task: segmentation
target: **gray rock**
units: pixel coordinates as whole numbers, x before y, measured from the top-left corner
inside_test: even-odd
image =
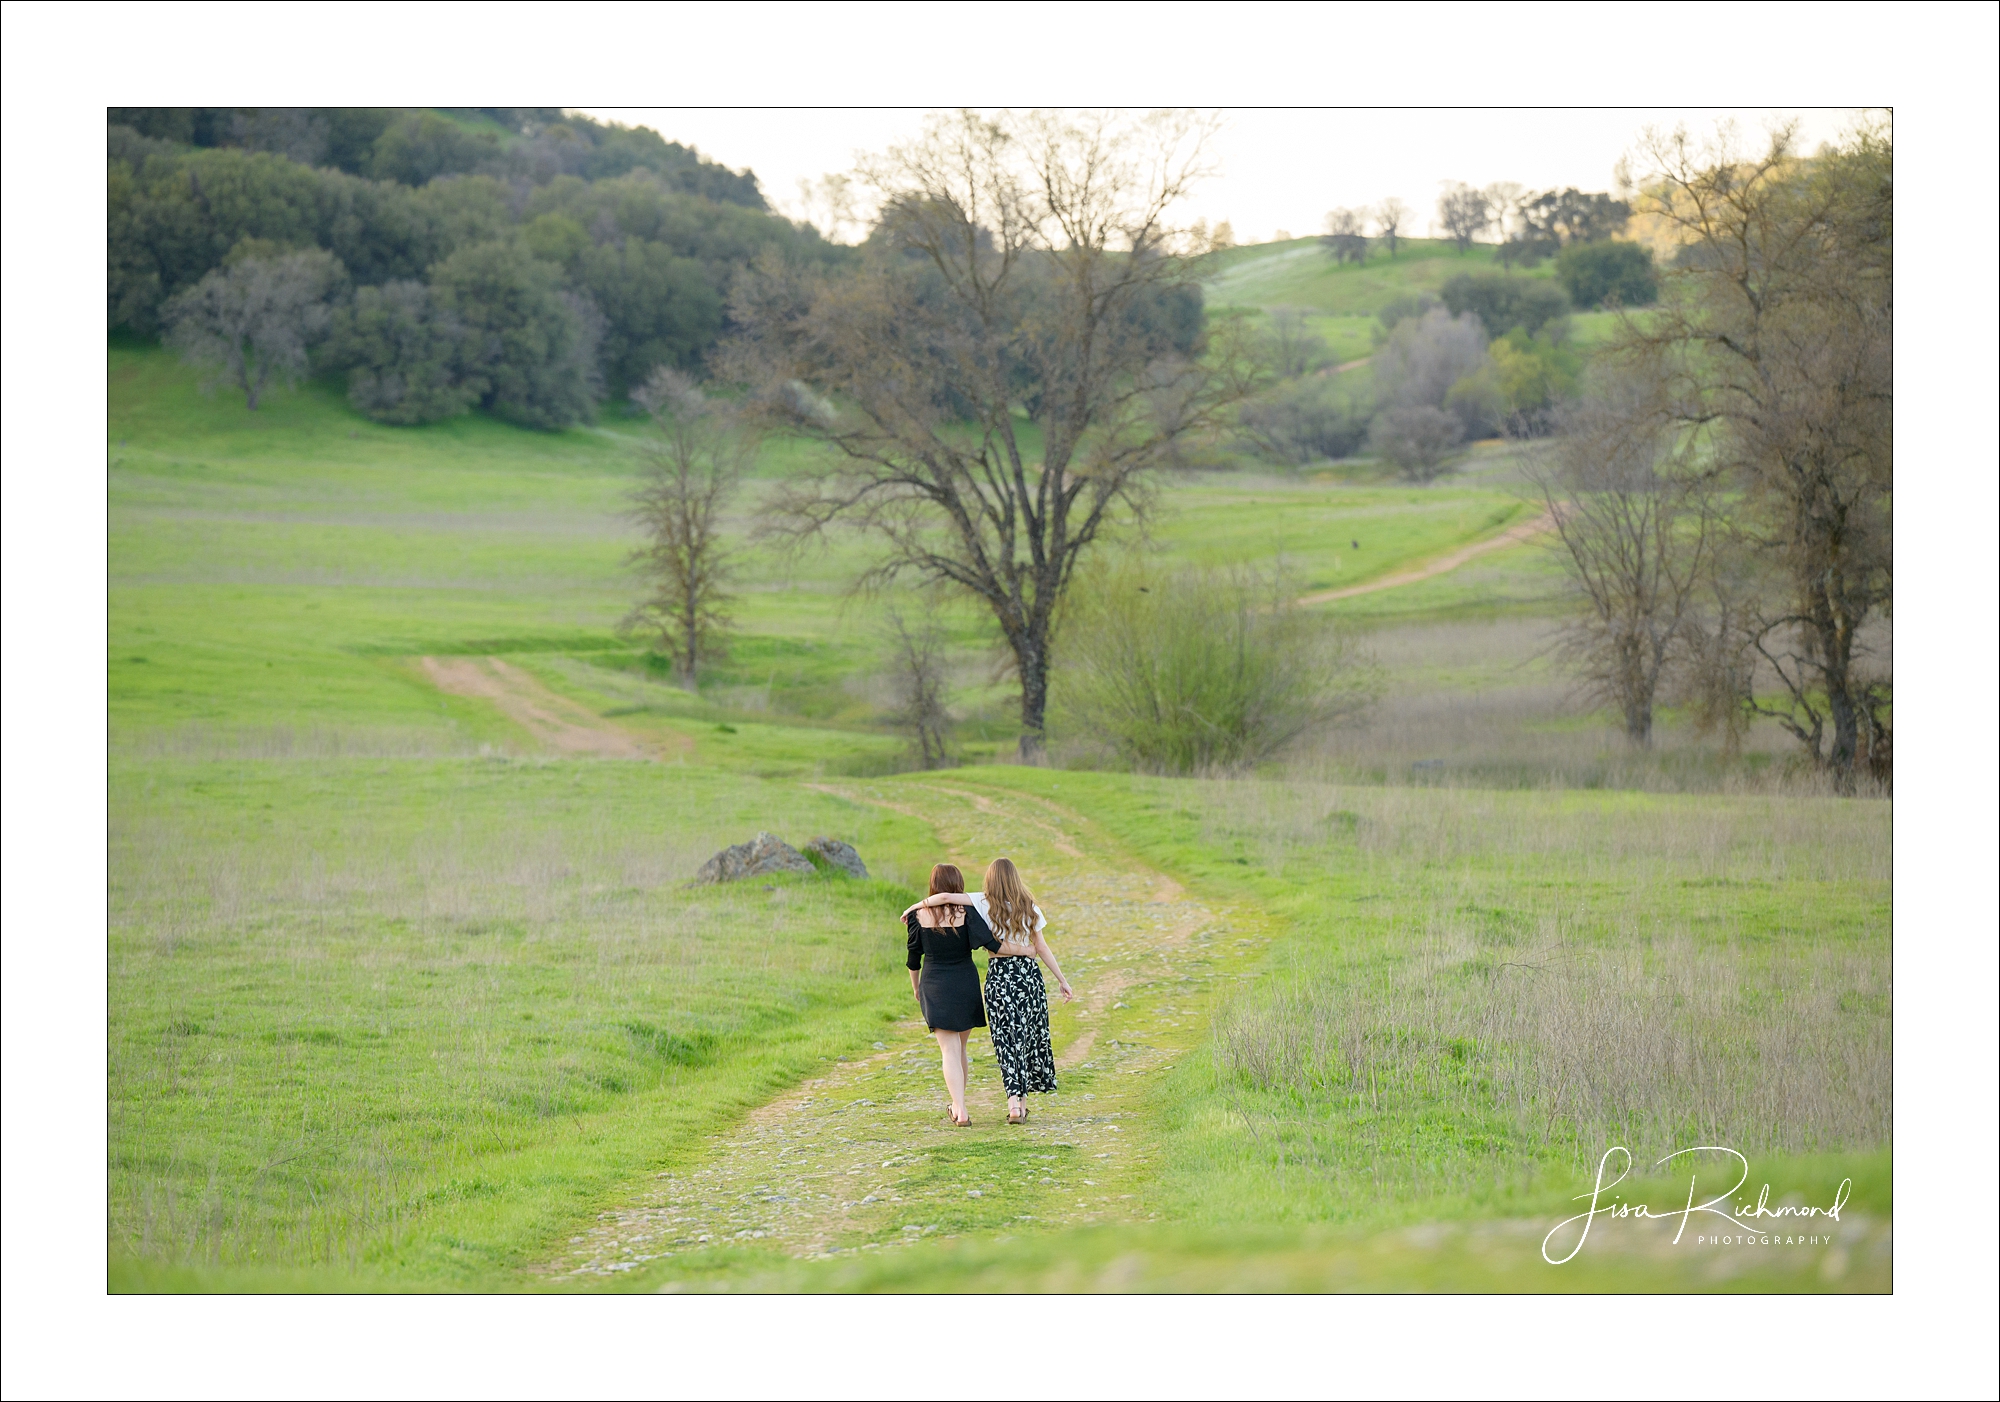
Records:
[[[768,832],[760,832],[753,840],[723,849],[701,867],[695,879],[698,884],[710,884],[785,873],[813,874],[816,868],[795,849]]]
[[[870,874],[855,848],[845,842],[826,837],[814,837],[805,845],[804,852],[809,856],[817,856],[822,862],[851,876],[864,879]]]

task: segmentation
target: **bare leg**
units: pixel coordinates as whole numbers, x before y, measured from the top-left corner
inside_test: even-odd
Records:
[[[953,1116],[962,1123],[970,1119],[965,1106],[966,1072],[965,1032],[941,1030],[933,1031],[941,1050],[942,1069],[950,1097]]]

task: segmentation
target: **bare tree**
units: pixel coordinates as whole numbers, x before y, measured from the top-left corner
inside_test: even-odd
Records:
[[[931,614],[913,628],[898,609],[888,611],[888,632],[893,651],[892,677],[897,703],[890,717],[909,739],[913,756],[924,770],[950,765],[949,742],[954,721],[946,705],[948,676],[945,664],[945,638]]]
[[[1467,251],[1476,237],[1493,223],[1494,217],[1488,193],[1458,181],[1447,186],[1440,197],[1437,210],[1437,227],[1442,229],[1461,255]]]
[[[1032,761],[1042,754],[1054,617],[1079,561],[1106,532],[1146,510],[1149,478],[1183,440],[1225,427],[1226,411],[1267,383],[1238,320],[1201,328],[1198,250],[1167,216],[1204,170],[1209,124],[1180,115],[1037,114],[990,119],[967,113],[933,120],[922,137],[862,167],[884,211],[858,270],[838,280],[807,281],[769,265],[744,283],[732,311],[741,330],[721,364],[804,434],[837,450],[829,469],[793,481],[776,496],[766,529],[800,540],[845,521],[888,547],[864,583],[908,572],[963,589],[988,606],[1010,650],[1021,685],[1021,754]],[[801,416],[791,384],[824,390],[839,413]]]
[[[1265,351],[1273,371],[1281,379],[1297,378],[1327,362],[1328,348],[1325,339],[1311,330],[1306,309],[1280,305],[1269,312]]]
[[[1454,399],[1453,389],[1488,366],[1487,337],[1478,316],[1468,311],[1455,317],[1446,308],[1434,306],[1420,316],[1398,319],[1373,357],[1373,381],[1379,407],[1369,432],[1374,451],[1411,481],[1430,481],[1441,474],[1454,448],[1465,438],[1466,421],[1445,406]]]
[[[1421,315],[1398,320],[1373,356],[1372,374],[1377,395],[1386,406],[1423,405],[1442,408],[1455,384],[1482,369],[1488,362],[1488,337],[1479,315],[1469,310],[1454,316],[1447,307],[1433,306]]]
[[[1725,519],[1695,610],[1685,623],[1681,655],[1671,677],[1671,698],[1685,706],[1698,733],[1719,736],[1728,754],[1737,754],[1756,714],[1748,698],[1753,698],[1757,657],[1747,644],[1762,584],[1754,555],[1732,547],[1739,544]]]
[[[1463,427],[1458,417],[1436,406],[1425,404],[1401,404],[1383,409],[1370,423],[1370,445],[1406,479],[1416,482],[1428,482],[1442,474],[1453,450],[1463,439]]]
[[[1770,700],[1745,694],[1744,705],[1779,722],[1847,790],[1864,769],[1888,778],[1889,659],[1869,653],[1867,624],[1888,614],[1892,596],[1892,151],[1887,131],[1867,127],[1808,161],[1795,156],[1793,128],[1775,131],[1761,157],[1744,157],[1726,126],[1708,146],[1698,146],[1682,131],[1649,134],[1642,148],[1639,207],[1681,242],[1658,312],[1624,321],[1614,354],[1659,358],[1678,372],[1676,418],[1700,434],[1741,495],[1735,515],[1741,551],[1770,581],[1743,618],[1741,643],[1774,672],[1782,694]]]
[[[1635,747],[1650,745],[1655,705],[1676,667],[1709,664],[1700,611],[1711,585],[1722,517],[1716,479],[1688,464],[1678,427],[1664,402],[1658,377],[1628,373],[1560,414],[1558,434],[1529,474],[1555,527],[1555,550],[1564,566],[1576,612],[1560,637],[1559,649],[1593,696],[1621,711],[1626,737]]]
[[[1510,223],[1518,223],[1520,206],[1529,193],[1523,185],[1511,181],[1497,181],[1486,186],[1482,192],[1485,198],[1490,227],[1504,238],[1508,234]]]
[[[342,275],[341,265],[329,254],[316,249],[268,257],[248,257],[212,272],[168,302],[163,312],[169,328],[166,339],[187,360],[204,368],[206,389],[225,382],[245,392],[248,408],[254,411],[271,383],[290,386],[306,374],[309,349],[326,336],[331,324],[330,298]]]
[[[1365,235],[1365,217],[1362,212],[1351,209],[1343,208],[1328,212],[1325,223],[1326,232],[1320,240],[1336,262],[1349,262],[1360,263],[1365,261],[1368,241]]]
[[[1409,217],[1411,212],[1406,204],[1399,199],[1390,197],[1375,207],[1374,216],[1380,238],[1386,244],[1389,255],[1393,261],[1396,254],[1400,227]]]
[[[630,558],[646,583],[647,594],[622,623],[625,630],[652,634],[660,650],[671,656],[677,677],[687,688],[695,686],[699,665],[722,652],[721,636],[727,625],[731,561],[721,534],[723,510],[756,459],[757,439],[727,407],[703,395],[688,377],[662,366],[631,396],[651,418],[650,432],[638,450],[646,474],[631,513],[647,540]]]

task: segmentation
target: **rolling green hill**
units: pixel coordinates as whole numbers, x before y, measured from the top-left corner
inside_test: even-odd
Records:
[[[1402,239],[1395,257],[1373,248],[1363,264],[1334,263],[1316,238],[1238,247],[1219,254],[1217,270],[1204,284],[1210,309],[1236,308],[1262,312],[1285,306],[1307,310],[1309,326],[1326,339],[1337,360],[1348,361],[1368,355],[1372,348],[1378,313],[1397,299],[1420,293],[1437,296],[1448,279],[1461,273],[1498,270],[1494,245],[1476,244],[1461,255],[1447,240]],[[1572,314],[1573,335],[1586,346],[1604,338],[1616,321],[1614,312],[1590,311]],[[1554,264],[1547,262],[1510,274],[1525,279],[1552,280]]]
[[[1335,315],[1371,317],[1394,300],[1414,292],[1437,293],[1447,279],[1462,272],[1496,269],[1494,246],[1478,244],[1460,255],[1447,240],[1401,239],[1396,256],[1372,249],[1363,264],[1336,264],[1316,238],[1241,247],[1223,252],[1218,259],[1219,270],[1206,282],[1209,306],[1267,308],[1290,305]],[[1526,278],[1547,279],[1553,275],[1550,264],[1514,274]]]

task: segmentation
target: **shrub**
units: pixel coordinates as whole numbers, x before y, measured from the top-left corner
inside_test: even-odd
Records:
[[[1489,337],[1498,338],[1519,326],[1532,336],[1568,314],[1571,306],[1563,288],[1549,281],[1491,273],[1461,274],[1446,281],[1441,290],[1443,303],[1455,315],[1469,312],[1477,316]]]
[[[1582,363],[1577,353],[1543,338],[1531,338],[1518,327],[1489,347],[1494,377],[1508,417],[1516,431],[1534,433],[1550,429],[1549,414],[1577,391]]]
[[[1619,306],[1639,306],[1652,304],[1658,296],[1658,282],[1650,250],[1635,243],[1608,240],[1566,247],[1557,258],[1555,273],[1574,306],[1595,307],[1608,303]]]
[[[1487,437],[1498,432],[1509,415],[1509,406],[1494,363],[1490,356],[1477,370],[1455,383],[1446,397],[1443,408],[1459,421],[1461,436],[1469,440]]]
[[[333,366],[348,371],[348,398],[361,413],[382,422],[405,425],[439,421],[466,411],[477,397],[477,387],[467,384],[460,372],[464,329],[454,317],[440,309],[427,286],[410,280],[358,289],[352,304],[337,317],[328,359]]]
[[[1416,292],[1403,295],[1394,299],[1378,311],[1377,318],[1384,333],[1392,331],[1402,321],[1422,316],[1439,303],[1438,299],[1427,292]]]
[[[438,114],[420,110],[404,114],[386,128],[374,142],[370,173],[378,180],[392,180],[408,186],[421,186],[440,175],[472,171],[498,155],[497,141],[472,135]]]
[[[1454,315],[1442,308],[1433,308],[1419,318],[1402,321],[1380,347],[1373,360],[1372,374],[1380,401],[1386,407],[1441,406],[1454,385],[1486,364],[1486,334],[1476,316]]]
[[[665,245],[631,237],[621,246],[596,246],[580,257],[582,283],[608,320],[600,359],[613,391],[641,381],[656,364],[692,370],[723,328],[724,302],[696,261],[675,256]]]
[[[1312,375],[1282,386],[1243,407],[1239,421],[1243,434],[1256,449],[1281,462],[1296,466],[1354,454],[1366,441],[1371,408],[1369,390],[1365,378],[1352,373],[1345,375]]]
[[[598,381],[596,351],[603,323],[591,303],[561,289],[558,270],[509,243],[492,242],[462,248],[434,269],[432,287],[438,306],[467,328],[467,385],[476,385],[483,404],[500,416],[532,427],[561,428],[593,417]]]
[[[1388,408],[1375,418],[1371,432],[1371,443],[1377,453],[1412,481],[1429,481],[1440,475],[1451,451],[1465,436],[1461,418],[1443,408],[1419,404]]]
[[[1061,663],[1056,672],[1056,705],[1063,732],[1114,751],[1121,761],[1141,769],[1182,774],[1251,763],[1269,756],[1309,730],[1361,713],[1378,693],[1374,668],[1358,658],[1349,638],[1293,605],[1283,577],[1244,570],[1186,570],[1168,575],[1129,564],[1083,581],[1071,592],[1060,638]]]

